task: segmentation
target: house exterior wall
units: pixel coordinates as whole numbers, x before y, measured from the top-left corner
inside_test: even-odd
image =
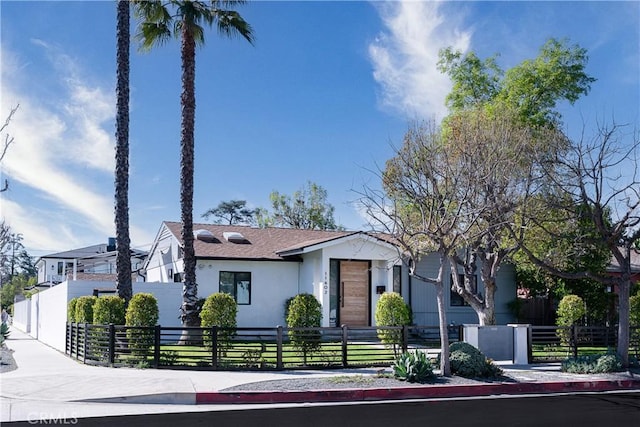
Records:
[[[183,263],[181,258],[179,257],[180,251],[178,243],[168,231],[162,234],[158,240],[156,249],[150,253],[146,268],[146,281],[151,282],[174,282],[174,274],[183,271]]]
[[[287,299],[299,293],[300,262],[270,261],[244,261],[222,260],[197,260],[196,273],[199,298],[204,298],[219,291],[220,271],[241,272],[251,272],[251,304],[238,304],[237,323],[239,327],[273,326],[286,324],[284,317],[284,304]]]
[[[375,326],[375,308],[380,295],[376,293],[376,286],[384,286],[385,291],[393,291],[393,265],[401,263],[397,250],[369,239],[358,237],[344,242],[326,247],[321,250],[322,262],[314,265],[322,270],[314,273],[314,289],[319,293],[323,311],[322,326],[330,327],[330,320],[335,314],[331,313],[330,300],[330,259],[345,260],[356,260],[371,261],[370,287],[369,291],[370,299],[370,314],[371,324]],[[306,258],[302,268],[307,267]]]
[[[410,278],[410,297],[405,296],[405,300],[410,300],[415,324],[426,325],[435,325],[439,324],[436,296],[436,288],[430,283],[423,282],[414,278]],[[512,313],[508,310],[507,304],[516,298],[516,291],[515,268],[510,264],[502,264],[497,276],[497,288],[495,296],[496,318],[497,324],[507,324],[516,320]],[[452,306],[450,295],[450,267],[446,265],[444,275],[444,292],[445,306],[447,310],[447,322],[455,324],[478,324],[478,318],[474,310],[468,306]],[[439,266],[439,256],[435,254],[428,254],[421,259],[416,267],[416,274],[425,277],[436,277]],[[482,282],[478,276],[478,291],[484,294]]]
[[[42,258],[36,266],[38,273],[37,277],[38,279],[37,284],[48,283],[60,283],[66,280],[68,274],[73,274],[73,277],[75,277],[77,266],[75,259],[63,258]]]

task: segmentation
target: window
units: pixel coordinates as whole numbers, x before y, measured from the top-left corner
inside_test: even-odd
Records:
[[[393,268],[393,292],[395,292],[399,294],[401,294],[401,275],[402,269],[400,265],[394,265]]]
[[[451,282],[450,299],[450,306],[468,306],[470,305],[463,299],[464,298],[453,289],[453,279],[454,278],[450,277]],[[470,277],[471,283],[471,289],[473,293],[477,293],[477,276],[474,275]],[[464,274],[458,274],[458,278],[463,287],[464,285]]]
[[[219,291],[227,293],[233,296],[238,305],[247,305],[251,304],[251,272],[232,272],[220,271]]]

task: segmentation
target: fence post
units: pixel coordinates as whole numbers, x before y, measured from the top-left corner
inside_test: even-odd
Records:
[[[87,364],[86,363],[88,348],[88,338],[89,334],[88,331],[89,327],[88,323],[84,322],[84,326],[83,353],[83,364]]]
[[[113,365],[115,361],[115,327],[113,323],[110,323],[109,326],[108,333],[109,331],[108,345],[109,365]]]
[[[65,350],[65,354],[69,354],[70,356],[70,349],[71,335],[70,337],[71,331],[71,327],[70,323],[66,323]]]
[[[76,360],[78,360],[79,356],[79,327],[78,323],[75,323],[75,350]]]
[[[342,327],[342,365],[345,369],[348,365],[348,353],[347,355],[348,347],[348,326],[343,324]]]
[[[578,340],[577,325],[573,324],[571,328],[572,341],[571,339],[570,343],[571,341],[573,345],[573,353],[574,359],[577,359],[578,355]]]
[[[281,370],[284,368],[283,359],[283,327],[280,325],[277,326],[276,349],[276,369]]]
[[[217,369],[218,365],[218,327],[214,325],[211,329],[212,349],[212,365],[213,369]]]
[[[403,325],[402,328],[402,348],[403,352],[407,352],[408,350],[408,343],[409,329],[408,325]]]
[[[155,325],[154,330],[154,365],[156,369],[159,367],[160,363],[160,358],[161,330],[161,326],[159,325]]]

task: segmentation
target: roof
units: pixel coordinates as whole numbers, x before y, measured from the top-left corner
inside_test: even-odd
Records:
[[[328,242],[348,236],[363,233],[351,231],[334,231],[280,228],[257,228],[249,226],[200,224],[193,224],[194,232],[198,230],[207,230],[216,238],[209,242],[194,239],[194,248],[196,257],[201,259],[284,260],[292,259],[283,252],[289,252],[311,246]],[[164,222],[165,225],[178,241],[181,241],[181,222]],[[246,238],[246,243],[235,243],[227,241],[222,234],[226,232],[234,232],[242,234]]]
[[[640,252],[636,250],[632,249],[630,253],[631,272],[640,272]],[[608,266],[607,271],[612,272],[619,272],[621,269],[617,259],[612,255],[609,267]]]
[[[99,254],[105,253],[107,250],[107,245],[103,243],[77,249],[70,250],[46,255],[40,257],[40,259],[48,258],[65,259],[73,259],[90,257]]]

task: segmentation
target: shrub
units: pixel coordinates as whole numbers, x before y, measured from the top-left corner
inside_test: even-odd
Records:
[[[77,300],[79,298],[73,298],[68,302],[67,313],[67,319],[69,323],[76,323],[76,319],[75,312]]]
[[[230,345],[230,340],[235,334],[235,328],[237,325],[237,304],[233,297],[226,293],[217,292],[211,295],[205,300],[200,313],[201,322],[201,326],[205,328],[216,326],[223,328],[231,328],[218,331],[218,352],[220,357]],[[204,331],[205,341],[205,345],[211,349],[213,346],[212,339],[210,331]]]
[[[590,355],[580,356],[576,358],[569,358],[562,362],[561,369],[564,372],[580,374],[608,373],[622,370],[622,363],[616,354],[607,354],[605,355]]]
[[[93,324],[108,324],[123,325],[125,322],[125,300],[118,296],[104,296],[98,298],[93,308]]]
[[[570,343],[571,331],[566,328],[574,325],[585,316],[586,312],[584,301],[578,295],[566,295],[560,302],[558,307],[556,325],[564,327],[557,330],[556,335],[560,338],[562,345],[569,345]]]
[[[290,329],[289,336],[294,347],[302,352],[305,365],[307,362],[307,354],[319,350],[321,346],[321,334],[318,329],[310,330],[301,330],[298,328],[318,328],[321,326],[322,314],[322,307],[319,301],[312,294],[304,293],[294,297],[289,306],[289,312],[287,318],[287,325]]]
[[[401,326],[410,325],[412,321],[409,307],[399,293],[391,292],[382,294],[376,305],[375,318],[377,326]],[[388,346],[392,346],[396,357],[398,354],[398,349],[402,344],[402,330],[387,330],[379,329],[377,332],[378,336],[383,343]]]
[[[630,346],[635,349],[636,356],[640,355],[640,291],[635,295],[631,296],[629,301],[630,307],[630,316],[629,314],[630,325],[632,328],[630,332]]]
[[[402,381],[424,383],[434,378],[433,367],[427,357],[425,352],[419,351],[413,352],[405,352],[396,358],[392,367],[393,369],[394,377]]]
[[[5,322],[0,323],[0,345],[1,347],[4,343],[4,342],[8,337],[10,333],[9,329],[9,325]]]
[[[146,355],[150,346],[154,343],[154,331],[148,328],[156,325],[158,321],[159,315],[158,307],[156,298],[151,293],[138,293],[132,297],[126,310],[125,317],[125,325],[133,328],[127,328],[127,337],[129,341],[129,346],[133,353],[139,355]]]
[[[460,376],[467,378],[494,378],[502,374],[502,370],[489,359],[477,348],[465,342],[457,342],[450,345],[450,359],[451,373]]]
[[[93,308],[96,301],[98,297],[92,296],[82,296],[78,297],[75,305],[75,319],[76,323],[93,323]]]

